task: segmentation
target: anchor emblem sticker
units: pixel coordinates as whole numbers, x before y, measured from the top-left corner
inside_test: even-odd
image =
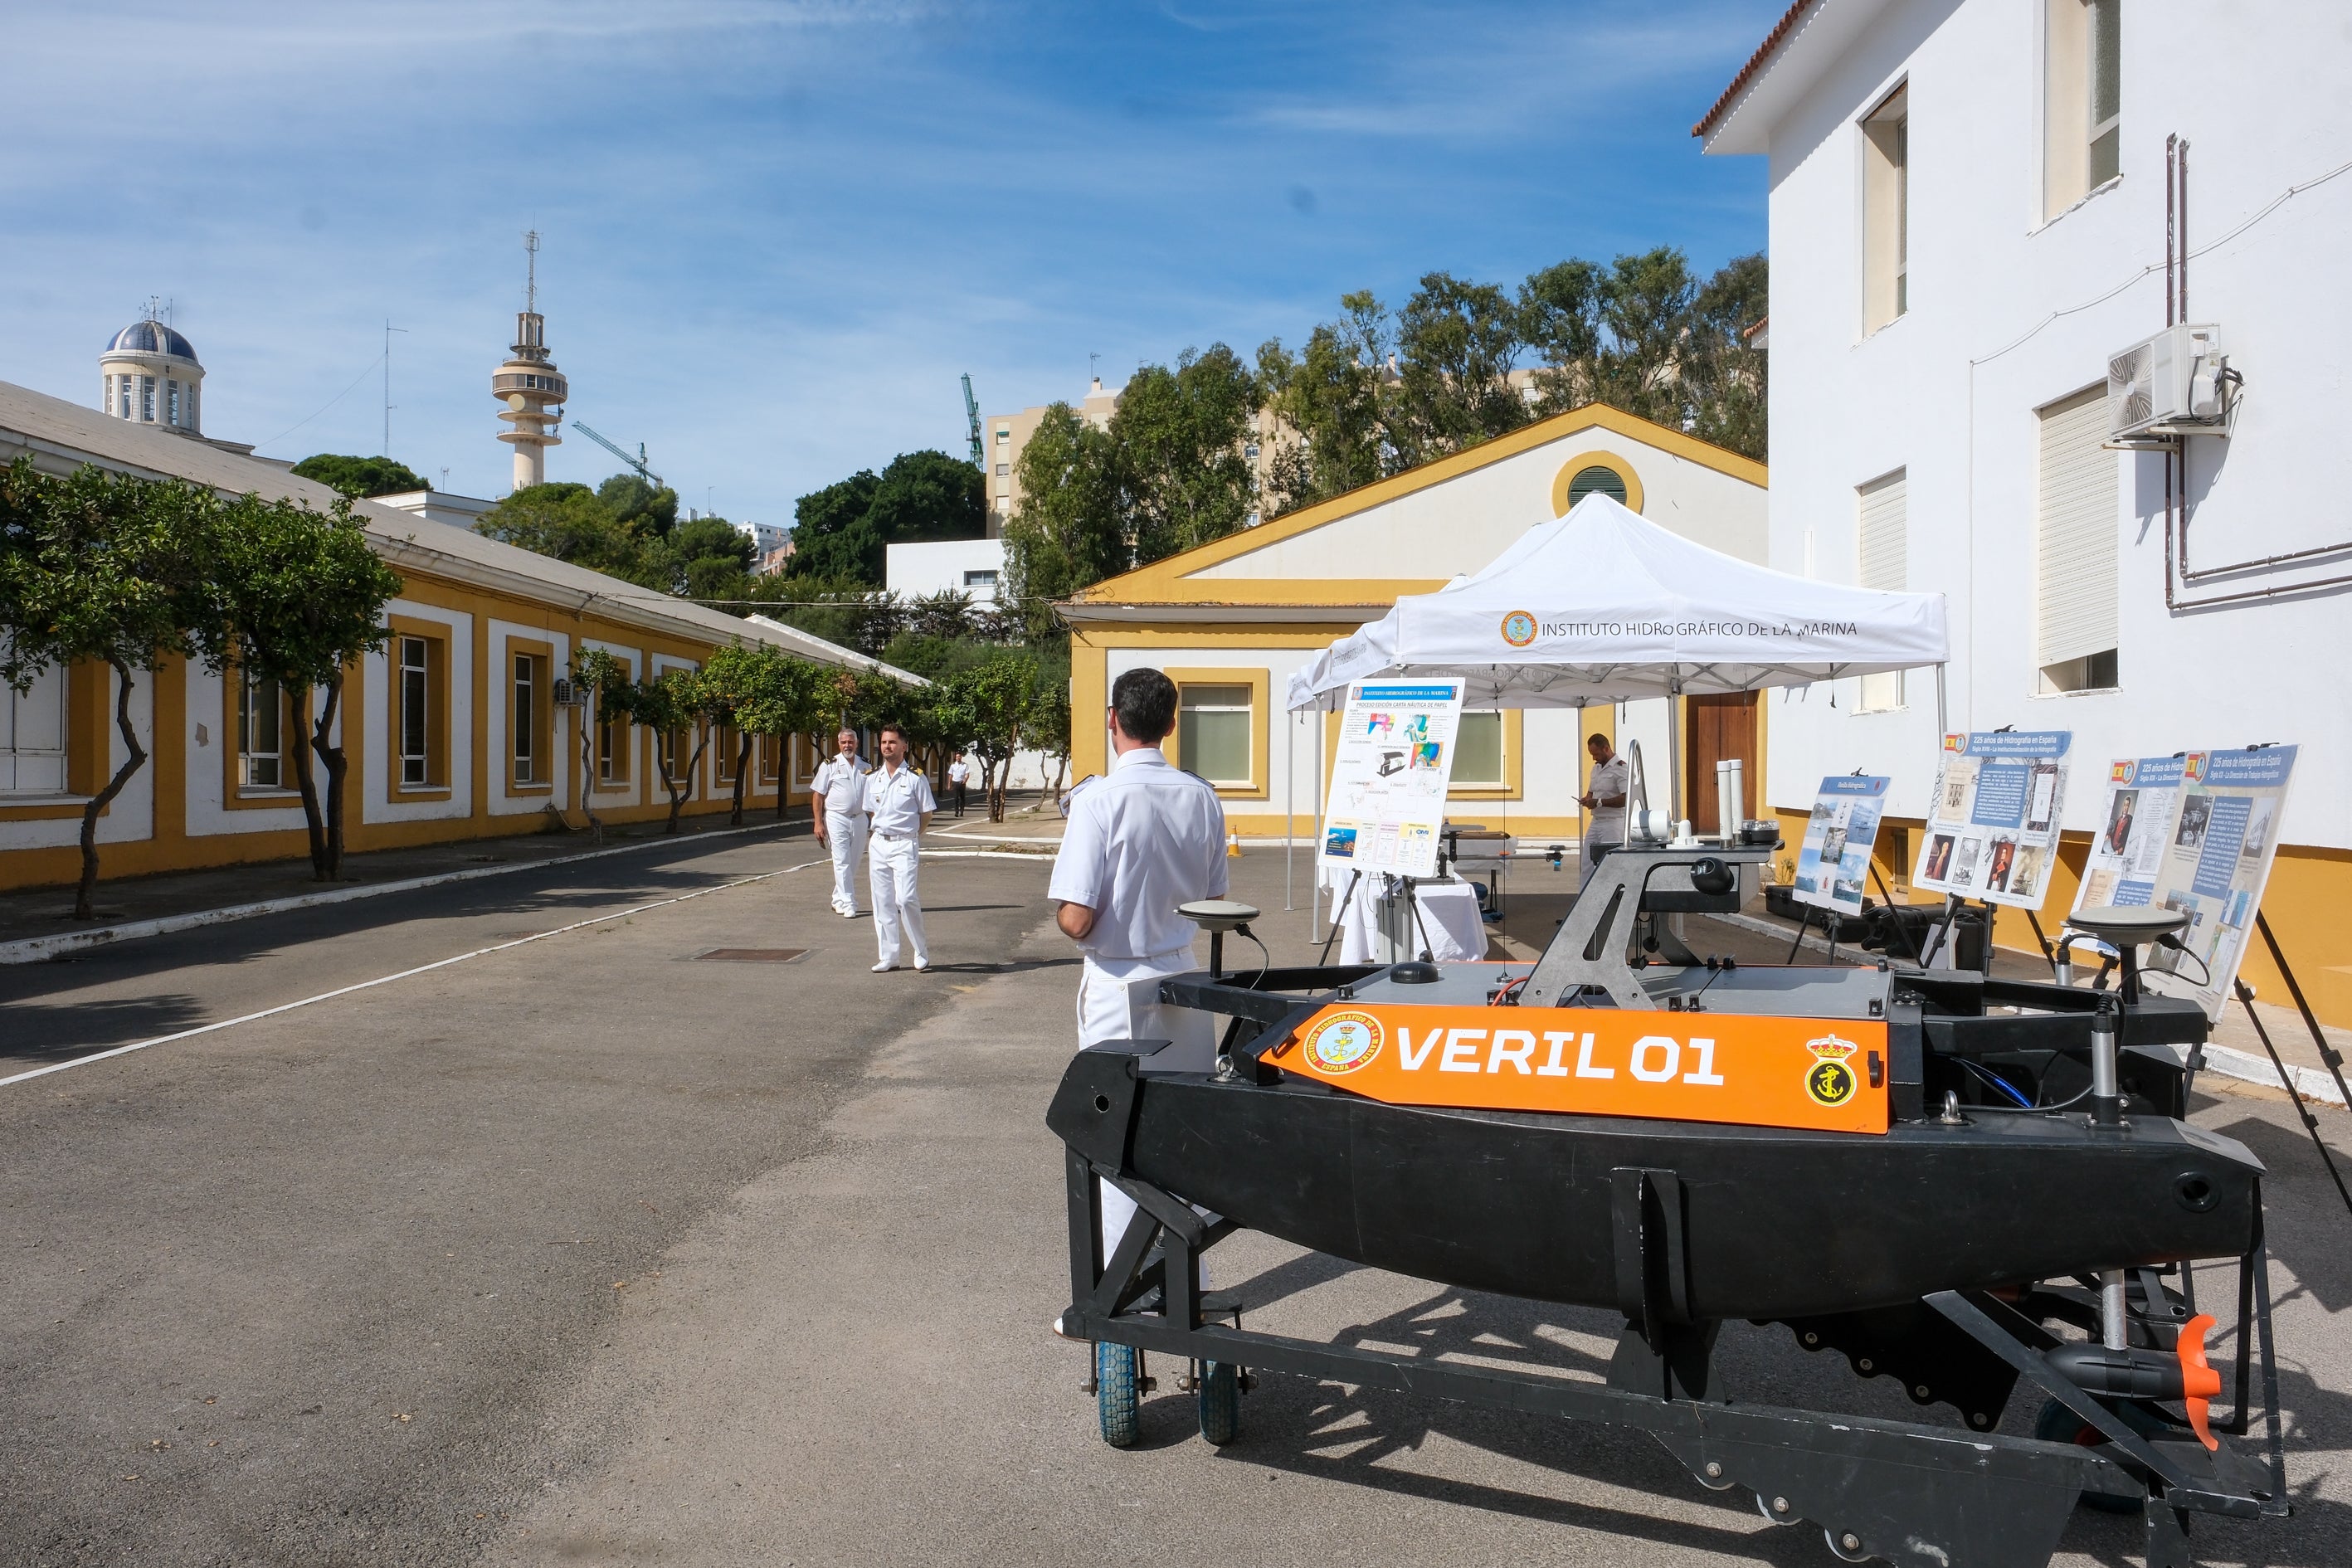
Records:
[[[1805,1089],[1809,1098],[1821,1106],[1835,1107],[1851,1099],[1856,1089],[1857,1079],[1847,1060],[1858,1047],[1832,1034],[1807,1041],[1807,1047],[1816,1059],[1806,1070]]]
[[[1353,1072],[1370,1064],[1379,1054],[1384,1042],[1384,1031],[1380,1020],[1366,1013],[1344,1011],[1325,1018],[1310,1030],[1303,1042],[1306,1056],[1321,1072],[1337,1075]]]

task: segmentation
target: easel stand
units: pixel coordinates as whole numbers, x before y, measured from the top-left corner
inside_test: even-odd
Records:
[[[2271,1059],[2282,1083],[2348,1211],[2352,1211],[2352,1194],[2320,1133],[2317,1117],[2306,1106],[2295,1080],[2283,1060],[2253,1005],[2254,993],[2241,978],[2235,982],[2234,992]],[[2328,1044],[2263,914],[2257,912],[2257,926],[2326,1066],[2348,1106],[2352,1106],[2352,1089],[2347,1089],[2342,1068],[2344,1057]]]

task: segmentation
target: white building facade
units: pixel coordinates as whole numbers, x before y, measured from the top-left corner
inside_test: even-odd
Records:
[[[2302,745],[2267,905],[2314,998],[2343,1023],[2352,1011],[2351,926],[2338,913],[2352,886],[2352,676],[2341,656],[2352,592],[2352,455],[2338,432],[2352,303],[2337,277],[2352,232],[2352,122],[2341,106],[2352,46],[2339,9],[2313,2],[2212,6],[2182,0],[1800,0],[1697,128],[1707,153],[1769,158],[1772,325],[1770,564],[1832,580],[1948,595],[1955,657],[1941,683],[1928,671],[1770,698],[1768,792],[1775,808],[1803,811],[1822,776],[1860,768],[1894,775],[1892,820],[1924,816],[1940,730],[2071,729],[2078,759],[2064,822],[2086,847],[2107,759],[2274,741]],[[2109,358],[2176,321],[2212,324],[2241,387],[2224,435],[2189,435],[2178,453],[2110,448]]]
[[[909,598],[947,592],[963,593],[978,605],[1000,600],[1005,546],[1001,537],[888,544],[886,555],[886,585],[888,591]]]

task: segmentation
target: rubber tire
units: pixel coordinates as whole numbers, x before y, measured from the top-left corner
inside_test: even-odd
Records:
[[[1133,1447],[1139,1436],[1139,1353],[1135,1347],[1097,1341],[1095,1346],[1095,1369],[1099,1431],[1104,1441],[1115,1448]]]
[[[2083,1446],[2103,1446],[2108,1441],[2057,1399],[2046,1399],[2037,1414],[2032,1436],[2045,1441],[2081,1445],[2087,1435],[2092,1441]],[[2086,1491],[2081,1494],[2078,1506],[2104,1512],[2129,1515],[2142,1512],[2141,1505],[2129,1499]],[[2165,1426],[2126,1405],[2119,1410],[2127,1425],[2145,1436],[2166,1430]]]
[[[1196,1384],[1196,1402],[1201,1435],[1211,1445],[1223,1446],[1236,1440],[1240,1426],[1240,1394],[1237,1369],[1233,1363],[1205,1363]]]

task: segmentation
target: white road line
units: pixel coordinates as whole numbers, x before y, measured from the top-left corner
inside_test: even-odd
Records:
[[[740,879],[686,894],[623,910],[532,935],[458,954],[445,959],[249,1014],[98,1052],[0,1079],[1,1088],[157,1046],[211,1033],[445,968],[480,956],[506,951],[558,935],[822,865],[830,866],[829,858]]]

